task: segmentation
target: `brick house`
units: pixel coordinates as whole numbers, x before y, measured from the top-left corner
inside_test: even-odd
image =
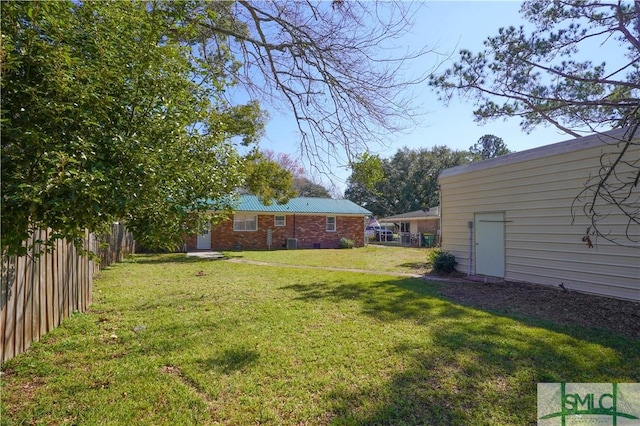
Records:
[[[229,219],[198,235],[186,238],[187,251],[204,250],[261,249],[302,248],[338,248],[340,239],[344,237],[353,241],[356,248],[364,245],[364,229],[365,217],[372,213],[348,200],[340,199],[315,198],[301,197],[292,199],[286,204],[274,204],[267,206],[261,203],[255,195],[241,195],[232,215]]]

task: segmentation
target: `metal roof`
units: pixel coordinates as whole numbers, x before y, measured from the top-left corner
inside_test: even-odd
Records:
[[[267,206],[260,202],[257,196],[244,194],[239,196],[238,204],[234,206],[234,211],[245,212],[285,213],[326,214],[353,215],[369,215],[372,213],[349,200],[339,199],[303,197],[293,198],[286,204],[278,204],[274,201],[271,205]]]
[[[439,217],[439,207],[437,206],[435,207],[430,207],[427,211],[423,210],[418,210],[391,216],[377,219],[380,221],[390,221],[406,219],[434,219]]]

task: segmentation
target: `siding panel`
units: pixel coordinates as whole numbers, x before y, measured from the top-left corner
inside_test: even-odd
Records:
[[[585,182],[600,169],[601,156],[616,149],[591,137],[578,139],[484,162],[447,170],[440,177],[442,212],[442,249],[452,252],[458,260],[458,270],[466,273],[469,247],[467,221],[473,221],[474,213],[505,211],[505,276],[506,280],[525,281],[556,286],[562,282],[568,287],[581,291],[640,301],[640,244],[630,248],[614,244],[604,239],[592,237],[594,248],[588,248],[582,239],[590,222],[583,214],[581,202],[575,202],[575,197],[583,190]],[[640,237],[640,226],[627,230],[625,217],[611,208],[610,215],[602,225],[616,241],[630,244],[624,233]],[[640,144],[631,146],[631,158],[640,158]]]

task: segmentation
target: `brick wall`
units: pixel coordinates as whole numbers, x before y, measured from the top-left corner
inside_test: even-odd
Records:
[[[268,215],[258,215],[258,231],[233,231],[233,219],[231,219],[213,227],[211,231],[211,250],[253,249],[267,249],[267,230],[272,229],[272,242],[271,249],[280,249],[285,248],[287,238],[298,238],[298,248],[338,248],[340,238],[345,237],[354,241],[354,247],[360,247],[364,245],[364,221],[362,216],[336,216],[336,232],[326,232],[326,215],[286,215],[285,226],[275,226],[273,213]],[[185,239],[189,251],[196,249],[197,236],[191,236]]]

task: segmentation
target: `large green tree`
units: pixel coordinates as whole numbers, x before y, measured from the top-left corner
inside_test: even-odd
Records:
[[[294,188],[298,197],[304,197],[329,198],[332,198],[332,195],[326,187],[319,183],[317,183],[310,179],[304,176],[294,178]]]
[[[355,163],[345,193],[346,198],[365,207],[377,216],[388,216],[440,205],[439,203],[438,177],[441,171],[447,168],[469,163],[471,155],[466,151],[454,151],[444,146],[436,146],[430,149],[423,149],[413,150],[406,148],[398,150],[396,154],[388,159],[379,159],[373,155],[374,160],[379,160],[380,167],[377,167],[378,161],[371,161],[371,157],[367,156],[359,163]],[[376,170],[377,178],[372,180],[368,177]]]
[[[251,193],[259,195],[264,203],[269,205],[273,202],[281,203],[285,203],[291,198],[296,196],[296,192],[293,186],[293,174],[277,162],[264,156],[264,154],[256,150],[246,157],[250,160],[246,164],[248,176],[246,180],[244,189]]]
[[[199,31],[191,13],[194,5],[187,2],[57,2],[1,2],[2,56],[2,248],[10,253],[25,253],[22,243],[35,228],[52,228],[54,237],[79,241],[85,229],[98,232],[114,220],[124,221],[144,245],[169,248],[178,242],[182,233],[195,231],[208,218],[206,211],[212,208],[228,210],[228,203],[211,204],[211,200],[227,200],[237,187],[246,186],[246,160],[237,152],[238,144],[250,145],[257,141],[263,125],[261,112],[256,102],[232,107],[224,100],[223,91],[233,81],[226,71],[236,63],[228,50],[219,50],[215,60],[202,58],[194,47]]]
[[[239,156],[237,144],[252,144],[260,135],[263,119],[256,101],[289,110],[298,123],[301,153],[325,171],[364,152],[369,145],[413,121],[411,85],[423,80],[424,73],[407,78],[409,61],[429,52],[425,50],[413,53],[399,48],[396,40],[410,28],[413,4],[400,1],[265,2],[245,0],[218,2],[189,0],[174,2],[2,2],[2,124],[3,128],[2,181],[2,248],[20,249],[20,243],[34,227],[48,226],[59,232],[55,235],[78,239],[82,228],[97,230],[113,220],[124,220],[146,245],[172,245],[180,233],[194,231],[207,218],[198,213],[210,208],[205,199],[223,200],[236,186],[254,192],[266,187],[246,171],[274,171],[269,164],[256,168],[255,159]],[[242,84],[252,100],[241,106],[228,105],[229,85]],[[391,58],[388,51],[400,52]]]
[[[293,189],[297,197],[308,197],[331,198],[331,194],[322,184],[314,182],[307,174],[305,169],[297,159],[286,153],[276,153],[270,150],[266,150],[262,152],[266,159],[276,162],[284,169],[291,173],[293,180]]]
[[[480,121],[512,117],[520,118],[521,127],[527,132],[540,125],[552,125],[573,136],[579,136],[584,132],[599,132],[621,127],[629,129],[617,144],[617,155],[602,160],[600,170],[593,170],[583,192],[576,195],[576,203],[592,221],[588,231],[609,240],[608,229],[600,229],[600,225],[614,208],[627,217],[628,241],[639,242],[640,228],[640,161],[631,149],[640,124],[640,2],[557,1],[536,0],[523,2],[520,12],[530,26],[500,28],[497,35],[484,40],[485,49],[477,54],[462,49],[456,62],[442,73],[431,78],[431,82],[445,102],[457,94],[471,98],[478,105],[474,115]],[[599,62],[591,52],[606,50],[621,53],[610,63]]]

